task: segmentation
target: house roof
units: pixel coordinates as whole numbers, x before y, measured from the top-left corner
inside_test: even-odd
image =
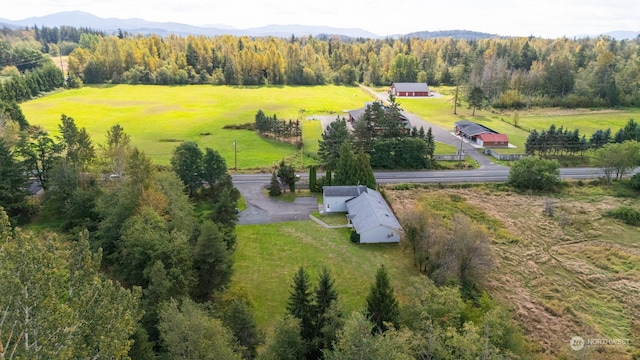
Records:
[[[356,121],[359,121],[364,114],[366,109],[366,105],[365,107],[349,111],[350,116]]]
[[[405,83],[399,82],[401,83],[393,83],[392,85],[398,92],[402,91],[403,92],[428,92],[429,88],[427,84],[425,83]]]
[[[361,119],[365,112],[367,107],[373,103],[369,102],[365,104],[365,107],[349,111],[350,116],[354,121],[358,121]],[[409,120],[406,116],[401,113],[400,112],[399,117],[400,121],[405,124],[405,128],[411,129],[412,127]],[[385,111],[388,111],[389,107],[383,105]]]
[[[478,137],[484,142],[504,142],[508,143],[509,141],[508,136],[505,134],[499,134],[483,133],[485,134],[480,134]]]
[[[400,224],[384,199],[379,192],[369,189],[368,191],[361,194],[357,197],[347,201],[348,216],[352,223],[357,233],[360,234],[378,226],[384,226],[391,229],[398,230],[402,229]]]
[[[356,197],[363,193],[365,193],[370,190],[365,186],[360,185],[356,186],[323,186],[323,192],[324,196],[347,197]]]
[[[479,124],[466,120],[462,120],[455,123],[455,126],[463,133],[468,136],[476,136],[484,133],[488,133],[497,134],[497,132],[489,128]]]

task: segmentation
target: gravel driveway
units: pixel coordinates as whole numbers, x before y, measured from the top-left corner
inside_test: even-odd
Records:
[[[262,224],[287,221],[306,220],[311,212],[318,211],[317,197],[299,197],[292,203],[276,200],[269,197],[262,192],[263,187],[267,184],[253,183],[243,183],[235,185],[244,197],[247,204],[247,208],[240,212],[238,224]]]

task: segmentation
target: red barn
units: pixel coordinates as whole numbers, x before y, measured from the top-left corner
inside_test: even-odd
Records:
[[[501,147],[505,147],[505,148],[509,146],[509,140],[506,134],[500,134],[484,133],[477,136],[476,141],[478,145],[485,147],[491,147],[496,148]]]
[[[390,93],[397,97],[418,97],[429,96],[429,86],[425,83],[392,83]]]

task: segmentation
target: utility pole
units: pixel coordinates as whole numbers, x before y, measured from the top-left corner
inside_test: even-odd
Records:
[[[461,168],[462,153],[463,137],[462,132],[459,131],[460,141],[460,146],[458,152],[458,156],[459,158],[458,163],[458,167]]]
[[[239,171],[238,170],[237,159],[237,142],[234,138],[233,147],[234,145],[234,154],[235,172]]]

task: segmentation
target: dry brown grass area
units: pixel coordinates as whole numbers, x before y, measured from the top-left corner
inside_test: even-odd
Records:
[[[638,207],[639,200],[626,200],[589,191],[589,186],[551,199],[542,196],[518,194],[489,187],[477,187],[464,189],[438,189],[386,190],[387,196],[401,219],[405,213],[424,202],[437,209],[453,195],[458,201],[450,204],[461,207],[463,213],[470,208],[503,225],[513,241],[503,241],[494,233],[493,249],[497,259],[497,267],[490,277],[487,288],[492,296],[513,307],[516,319],[521,323],[525,333],[539,348],[542,357],[595,358],[628,358],[640,348],[640,230],[614,221],[603,215],[606,210],[620,206],[621,202]],[[576,353],[569,346],[569,340],[577,335],[587,339],[629,339],[631,346],[614,346],[592,347]],[[553,207],[552,217],[545,210]]]

